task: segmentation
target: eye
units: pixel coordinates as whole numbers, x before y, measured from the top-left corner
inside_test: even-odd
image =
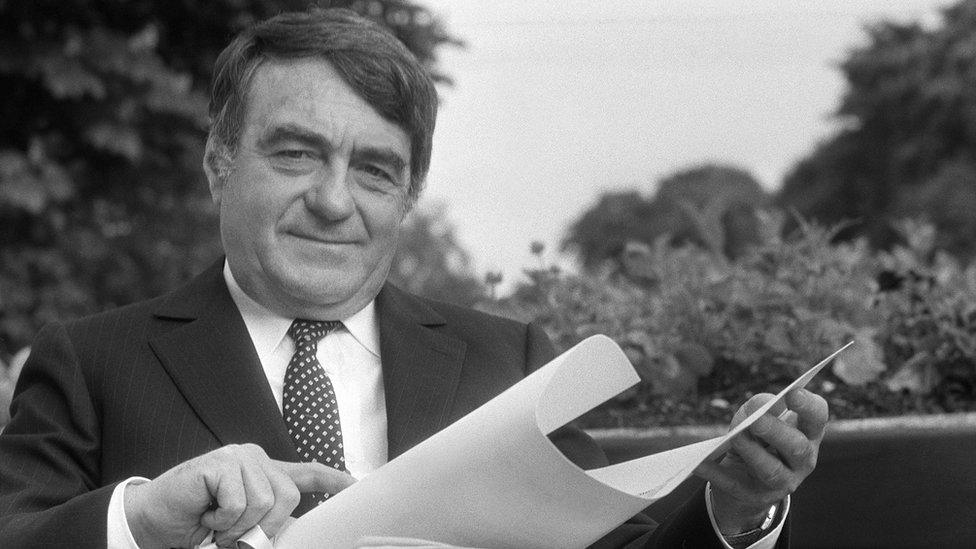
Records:
[[[292,174],[304,174],[316,168],[319,162],[320,156],[315,150],[306,148],[290,148],[286,147],[272,151],[269,157],[271,166],[285,173]]]
[[[309,151],[304,149],[284,149],[276,152],[274,155],[280,158],[290,160],[304,160],[312,158],[313,154]]]
[[[396,182],[396,178],[387,170],[379,166],[370,164],[362,165],[362,170],[369,175],[378,178],[384,179],[392,182]]]

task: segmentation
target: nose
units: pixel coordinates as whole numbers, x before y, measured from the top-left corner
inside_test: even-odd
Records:
[[[336,221],[344,219],[352,215],[355,207],[349,186],[348,175],[348,168],[344,166],[330,166],[316,175],[314,182],[306,192],[304,196],[305,205],[310,211],[328,221]]]

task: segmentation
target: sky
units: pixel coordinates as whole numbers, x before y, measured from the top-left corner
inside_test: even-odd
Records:
[[[635,189],[651,194],[655,181],[675,171],[708,162],[731,164],[749,170],[767,189],[775,190],[792,165],[838,128],[832,116],[845,88],[837,66],[851,48],[865,43],[864,24],[883,19],[939,24],[939,8],[952,3],[942,0],[820,0],[816,2],[777,0],[626,0],[607,2],[560,0],[418,0],[443,21],[450,32],[465,41],[465,48],[442,48],[438,66],[455,80],[454,87],[443,87],[431,168],[420,209],[442,204],[461,244],[471,255],[475,272],[500,271],[505,277],[504,290],[523,277],[521,269],[539,265],[528,249],[533,240],[546,244],[546,261],[572,270],[572,260],[557,253],[565,229],[605,192]]]

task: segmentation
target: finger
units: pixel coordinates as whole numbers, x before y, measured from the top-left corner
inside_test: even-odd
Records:
[[[301,494],[298,488],[292,480],[272,463],[266,469],[267,476],[275,495],[275,504],[258,523],[269,538],[277,534],[288,520],[292,511],[296,508],[300,501]]]
[[[212,479],[209,475],[205,478],[209,490],[215,499],[217,507],[204,513],[201,517],[200,524],[209,529],[217,531],[222,531],[232,526],[240,517],[246,508],[246,495],[239,465],[236,463],[225,465]]]
[[[817,447],[799,430],[786,424],[780,419],[765,414],[749,427],[749,432],[767,446],[767,451],[773,451],[793,470],[806,474],[813,470],[817,457],[816,453]]]
[[[796,474],[777,456],[758,442],[749,436],[739,436],[732,443],[745,466],[748,475],[772,491],[792,493],[798,483],[796,479]]]
[[[797,414],[797,426],[810,440],[819,441],[823,437],[828,419],[829,412],[827,403],[822,397],[805,389],[798,389],[787,394],[786,399],[787,406]]]
[[[301,492],[326,492],[330,494],[335,494],[354,483],[355,479],[347,473],[317,462],[295,463],[276,461],[274,463],[288,476]]]
[[[798,418],[796,413],[789,409],[787,409],[777,417],[781,420],[786,424],[794,428],[798,427],[797,426]]]
[[[760,393],[753,396],[742,405],[737,411],[733,417],[730,428],[733,428],[744,420],[754,412],[771,400],[776,396],[768,393]],[[786,407],[782,402],[778,402],[772,408],[771,413],[777,415],[783,411]]]
[[[732,474],[720,464],[712,461],[704,461],[694,471],[695,475],[711,483],[713,488],[720,490],[739,500],[748,501],[753,498],[749,488],[744,484],[740,478]]]
[[[237,540],[247,531],[259,523],[273,507],[275,502],[275,495],[272,486],[258,460],[245,459],[240,466],[246,500],[246,506],[244,511],[233,525],[217,534],[216,539],[218,545],[226,545]]]

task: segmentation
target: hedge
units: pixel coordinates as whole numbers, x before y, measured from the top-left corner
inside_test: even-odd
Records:
[[[484,310],[525,320],[540,319],[561,351],[597,332],[610,336],[624,349],[643,381],[583,419],[586,426],[599,427],[726,423],[739,404],[752,394],[780,388],[848,340],[857,342],[810,386],[829,400],[833,418],[848,418],[976,410],[976,268],[934,249],[935,231],[930,224],[908,220],[898,223],[903,242],[889,250],[875,251],[863,240],[835,242],[837,230],[801,220],[791,237],[782,237],[785,214],[762,211],[759,242],[735,260],[691,245],[674,247],[665,236],[652,244],[630,243],[620,260],[592,273],[568,274],[546,266],[526,271],[528,279],[509,297],[481,305]],[[537,244],[532,250],[542,258],[543,252]]]
[[[781,387],[842,344],[853,339],[857,343],[810,385],[829,400],[833,418],[851,418],[976,410],[976,268],[934,249],[935,230],[925,222],[905,221],[898,226],[904,243],[884,252],[871,249],[865,241],[834,242],[837,230],[803,222],[791,238],[783,238],[784,215],[765,211],[758,243],[735,260],[691,245],[673,247],[664,237],[652,244],[631,243],[620,261],[595,272],[569,274],[545,265],[526,271],[528,277],[511,296],[481,304],[480,309],[525,320],[539,319],[561,351],[593,334],[607,334],[624,349],[643,381],[582,419],[583,426],[604,427],[727,423],[736,407],[752,394]],[[17,371],[0,363],[0,425],[6,422],[7,403]],[[531,250],[541,258],[545,251],[536,243]]]

